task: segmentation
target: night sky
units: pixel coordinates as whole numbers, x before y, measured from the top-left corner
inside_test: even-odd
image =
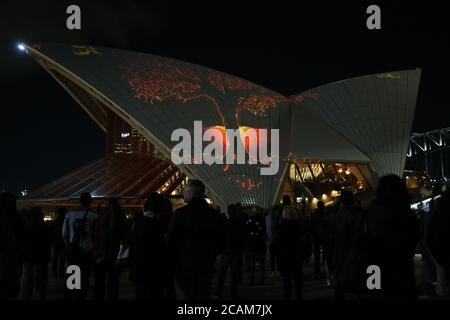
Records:
[[[214,68],[246,79],[284,94],[289,95],[323,84],[365,74],[421,67],[422,76],[413,132],[421,132],[450,126],[447,97],[450,86],[450,30],[448,12],[443,4],[427,6],[425,0],[416,5],[409,1],[390,1],[388,5],[373,1],[356,4],[339,1],[332,5],[322,1],[310,1],[315,4],[282,5],[277,0],[278,7],[260,2],[244,7],[241,0],[235,4],[230,1],[209,1],[207,5],[193,5],[194,1],[183,1],[181,5],[171,1],[36,1],[2,0],[0,4],[0,84],[2,101],[0,112],[0,190],[16,191],[36,188],[105,155],[105,135],[75,101],[30,57],[16,49],[17,42],[61,42],[121,48],[176,58]],[[374,31],[366,29],[366,7],[371,4],[379,4],[382,12],[382,29]],[[75,3],[81,7],[82,28],[79,32],[66,29],[66,7]]]

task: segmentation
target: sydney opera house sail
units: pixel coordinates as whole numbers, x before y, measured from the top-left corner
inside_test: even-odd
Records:
[[[289,97],[237,77],[208,68],[168,58],[117,49],[77,45],[40,44],[27,46],[27,51],[47,71],[52,75],[106,133],[108,149],[98,172],[88,168],[83,173],[92,171],[95,175],[81,182],[82,173],[66,176],[62,182],[78,181],[81,188],[73,187],[69,190],[55,182],[31,194],[30,199],[53,199],[76,196],[82,191],[91,191],[99,195],[138,196],[150,191],[178,192],[187,177],[202,179],[207,186],[208,196],[221,206],[238,201],[245,205],[255,205],[267,208],[277,202],[294,165],[302,181],[306,179],[304,168],[313,176],[327,175],[326,169],[337,173],[341,164],[352,164],[352,175],[372,186],[378,177],[387,173],[399,174],[403,171],[420,77],[420,69],[371,75],[333,83]],[[279,129],[279,153],[276,157],[279,167],[275,175],[261,175],[261,169],[267,164],[207,164],[196,158],[195,149],[190,163],[176,165],[171,162],[171,150],[177,143],[170,138],[175,129],[184,128],[194,135],[194,121],[201,121],[203,128],[216,128],[225,133],[225,129],[238,129],[241,133],[249,129]],[[271,140],[267,139],[268,150],[272,150]],[[224,149],[229,148],[224,138]]]

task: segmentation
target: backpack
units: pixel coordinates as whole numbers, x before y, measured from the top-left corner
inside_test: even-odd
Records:
[[[82,253],[88,253],[92,251],[93,247],[93,242],[91,234],[90,225],[87,218],[89,211],[87,209],[82,219],[76,219],[73,226],[74,234],[73,242],[76,242],[80,249]]]
[[[92,238],[90,234],[90,226],[87,220],[89,209],[87,209],[82,219],[76,219],[73,223],[73,231],[74,233],[72,242],[68,245],[67,249],[66,254],[67,259],[72,263],[76,263],[80,260],[82,255],[91,252],[93,249],[93,242]]]
[[[259,252],[265,250],[266,246],[265,241],[266,229],[264,221],[259,216],[252,216],[247,221],[247,250],[254,252]]]

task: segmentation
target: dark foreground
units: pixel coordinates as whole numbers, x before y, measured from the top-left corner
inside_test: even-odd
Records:
[[[243,284],[239,287],[238,292],[240,300],[278,300],[283,299],[283,284],[282,279],[278,277],[274,277],[267,262],[266,261],[265,284],[249,285],[250,273],[245,271],[244,274]],[[304,265],[303,273],[304,289],[304,300],[333,300],[333,288],[327,285],[326,276],[324,270],[326,269],[322,266],[322,277],[316,280],[312,280],[313,270],[313,264]],[[419,299],[444,299],[435,295],[431,286],[425,284],[426,271],[425,268],[425,263],[420,260],[420,256],[416,255],[414,262]],[[134,300],[135,296],[132,282],[128,279],[128,272],[124,272],[120,277],[119,300]],[[54,279],[51,275],[49,279],[47,300],[61,300],[63,296],[64,279]],[[224,299],[228,298],[229,290],[229,276],[227,276],[224,293]],[[91,289],[87,298],[92,300],[92,295],[93,277],[91,280]],[[213,290],[215,287],[215,280],[213,284]],[[218,299],[213,296],[212,299]]]

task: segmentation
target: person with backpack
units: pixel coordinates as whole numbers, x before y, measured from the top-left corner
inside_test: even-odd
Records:
[[[264,284],[265,276],[266,235],[266,231],[265,220],[261,212],[260,213],[256,207],[247,221],[247,241],[246,250],[249,256],[250,273],[250,286],[255,284],[256,266],[258,263],[260,271],[260,285]]]
[[[66,244],[65,256],[67,265],[76,265],[80,267],[81,275],[81,290],[70,290],[66,286],[65,291],[65,299],[72,299],[74,291],[76,292],[75,298],[81,300],[85,299],[87,295],[89,287],[89,279],[92,267],[93,259],[93,225],[98,216],[95,212],[90,209],[92,202],[92,198],[90,193],[82,193],[80,197],[80,202],[81,206],[70,211],[66,216],[64,223],[62,232],[63,238]]]

